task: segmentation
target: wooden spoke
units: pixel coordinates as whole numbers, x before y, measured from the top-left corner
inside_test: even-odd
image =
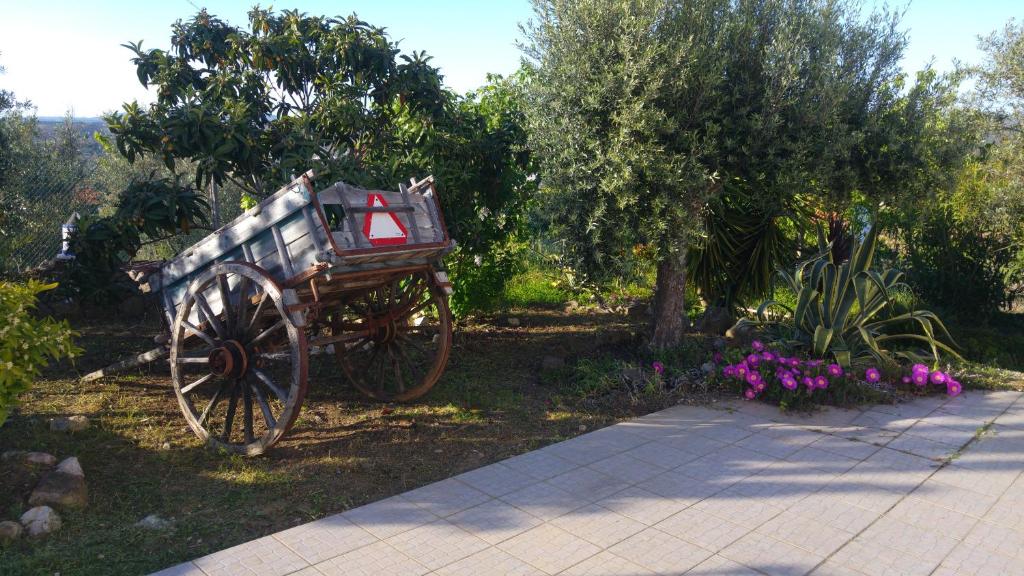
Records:
[[[212,348],[216,347],[217,345],[216,341],[199,328],[195,326],[186,320],[182,320],[182,324],[188,331],[197,336]]]
[[[204,425],[216,405],[219,401],[225,389],[223,384],[214,394],[207,406],[203,411],[199,419],[199,424]]]
[[[215,375],[211,373],[204,376],[186,386],[181,389],[181,393],[185,394],[189,392],[199,386],[215,377]]]
[[[225,338],[230,337],[234,332],[236,312],[232,305],[228,283],[227,276],[218,275],[215,282],[217,288],[225,318],[224,326]]]
[[[271,408],[265,396],[258,386],[253,386],[252,391],[255,396],[258,403],[266,425],[269,428],[274,428],[276,425],[276,419],[273,415]]]
[[[254,346],[261,342],[278,330],[285,328],[287,320],[281,319],[271,326],[264,330],[248,343],[249,346]]]
[[[201,317],[205,318],[211,325],[220,339],[225,340],[227,339],[227,334],[220,320],[212,311],[205,297],[202,293],[197,293],[195,296],[195,300],[201,313]]]
[[[383,401],[408,401],[422,396],[435,384],[446,363],[451,344],[451,317],[446,297],[429,272],[422,272],[398,279],[389,279],[383,284],[347,298],[331,316],[332,339],[350,335],[361,335],[344,345],[336,344],[334,350],[345,379],[369,397]]]
[[[252,371],[253,375],[271,391],[279,399],[283,402],[286,402],[288,397],[284,390],[277,386],[273,381],[266,373],[259,369],[254,368]]]
[[[260,454],[279,440],[295,422],[306,392],[308,368],[308,348],[306,333],[281,313],[280,304],[287,294],[264,272],[254,265],[240,262],[225,262],[213,265],[191,283],[177,313],[171,337],[171,362],[172,382],[185,419],[196,434],[211,446],[246,455]],[[216,293],[224,306],[215,316],[206,294]],[[273,363],[264,366],[263,361],[272,359]]]
[[[221,437],[224,442],[228,442],[230,440],[231,430],[234,418],[236,412],[239,394],[239,387],[236,382],[232,384],[231,395],[230,397]]]
[[[253,431],[253,402],[251,389],[247,382],[240,382],[243,388],[243,402],[244,412],[243,416],[244,428],[244,437],[246,445],[254,440]]]

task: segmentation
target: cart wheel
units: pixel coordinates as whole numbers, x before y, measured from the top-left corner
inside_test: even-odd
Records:
[[[409,401],[423,396],[434,386],[446,364],[452,341],[451,313],[444,292],[433,280],[433,275],[424,271],[349,297],[333,315],[331,322],[333,337],[346,336],[343,340],[334,343],[335,354],[346,379],[368,397],[382,401]]]
[[[244,262],[227,262],[214,265],[190,284],[179,307],[172,333],[170,359],[173,385],[182,411],[192,430],[211,446],[246,455],[260,454],[279,440],[290,429],[298,414],[307,388],[308,352],[302,317],[288,308],[297,301],[293,290],[283,290],[259,267]]]

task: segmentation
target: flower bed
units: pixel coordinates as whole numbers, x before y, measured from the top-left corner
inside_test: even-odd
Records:
[[[760,341],[754,340],[751,349],[745,354],[738,350],[727,352],[725,356],[717,352],[713,357],[719,378],[738,385],[747,400],[761,399],[778,403],[785,408],[825,404],[846,404],[859,399],[868,397],[887,388],[893,390],[901,385],[924,392],[929,387],[944,387],[947,394],[955,396],[961,392],[962,385],[948,373],[931,369],[923,364],[913,364],[908,373],[902,368],[885,372],[871,365],[862,372],[845,370],[839,364],[787,355],[780,351],[767,348]],[[730,358],[735,361],[726,364]]]

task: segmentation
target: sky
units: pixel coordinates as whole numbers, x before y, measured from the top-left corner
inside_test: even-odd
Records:
[[[142,40],[144,47],[169,47],[170,27],[176,20],[190,18],[200,6],[234,25],[247,25],[246,14],[254,1],[204,0],[163,0],[150,2],[135,0],[45,0],[39,4],[24,0],[0,0],[0,64],[7,72],[0,75],[0,89],[13,91],[19,100],[31,100],[39,116],[60,116],[71,110],[76,117],[97,116],[119,108],[126,101],[150,102],[151,98],[137,80],[130,52],[120,44]],[[447,85],[462,93],[485,82],[487,73],[509,74],[519,66],[521,55],[515,43],[520,37],[519,24],[532,16],[529,0],[294,0],[275,8],[295,7],[310,14],[347,15],[354,12],[371,24],[386,27],[403,51],[424,50],[434,57],[433,64],[440,67]],[[908,6],[903,25],[909,29],[910,43],[902,64],[908,74],[920,69],[933,59],[938,70],[951,70],[954,58],[969,63],[981,60],[976,38],[1000,28],[1012,17],[1024,18],[1024,3],[1019,0],[915,0]]]

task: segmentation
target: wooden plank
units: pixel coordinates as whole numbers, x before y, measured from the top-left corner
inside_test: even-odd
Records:
[[[169,351],[164,345],[131,358],[116,363],[99,370],[87,374],[80,379],[80,382],[90,382],[125,371],[129,369],[169,356]]]

